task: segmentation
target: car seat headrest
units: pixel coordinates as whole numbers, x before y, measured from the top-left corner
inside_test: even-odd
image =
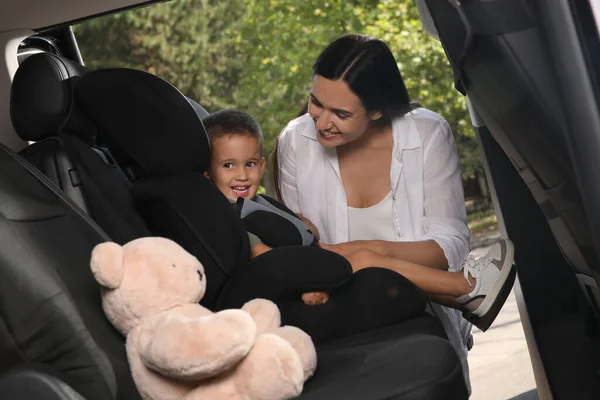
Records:
[[[72,118],[73,110],[73,87],[76,80],[86,73],[86,69],[78,63],[50,53],[39,53],[26,58],[16,72],[11,86],[10,109],[11,119],[16,132],[25,141],[39,141],[55,135],[66,128],[68,124],[77,124],[76,118]]]
[[[200,117],[189,99],[166,81],[148,73],[132,69],[117,68],[99,70],[89,73],[80,79],[75,89],[76,104],[84,115],[97,126],[97,141],[107,145],[121,166],[131,171],[136,178],[152,176],[161,176],[185,172],[204,172],[209,166],[210,148],[209,141]]]

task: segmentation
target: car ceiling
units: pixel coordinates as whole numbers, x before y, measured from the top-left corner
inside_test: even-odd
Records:
[[[157,1],[139,0],[2,0],[0,3],[0,32],[4,32],[19,29],[29,29],[36,30],[66,23],[71,21],[85,19],[96,15],[140,5],[152,3]]]

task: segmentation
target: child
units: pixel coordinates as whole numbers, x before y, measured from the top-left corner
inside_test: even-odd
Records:
[[[265,167],[266,161],[262,154],[262,145],[263,137],[259,125],[253,118],[246,114],[235,110],[224,110],[206,117],[203,122],[211,144],[211,161],[207,175],[222,193],[234,204],[239,197],[251,200],[256,196]],[[253,258],[269,250],[255,235],[249,234]]]
[[[258,122],[248,114],[235,110],[222,110],[205,118],[203,122],[211,144],[211,160],[207,176],[224,195],[234,204],[240,197],[249,200],[254,199],[258,191],[261,179],[263,177],[266,161],[262,154],[263,135]],[[272,249],[263,243],[256,235],[248,232],[251,249],[251,258],[254,258]],[[321,304],[327,301],[328,297],[327,293],[305,293],[302,300],[308,305]],[[304,220],[310,230],[318,235],[318,231],[308,221]]]
[[[487,294],[491,291],[504,286],[512,266],[514,253],[511,241],[504,239],[494,245],[489,253],[477,260],[469,258],[460,271],[452,272],[435,269],[379,254],[365,249],[349,254],[339,253],[348,259],[354,271],[373,266],[378,266],[393,270],[401,274],[426,293],[445,300],[443,304],[468,311],[479,317],[486,315],[495,301],[497,294],[488,298]],[[250,116],[240,111],[232,110],[224,110],[208,116],[203,120],[211,145],[211,162],[207,175],[222,193],[234,204],[240,197],[250,200],[255,198],[263,175],[266,162],[262,154],[262,134],[259,124]],[[305,293],[302,298],[306,305],[316,305],[325,303],[329,298],[326,292]],[[251,252],[252,258],[271,250],[250,232]],[[336,247],[320,244],[322,248],[336,251]],[[421,272],[416,274],[418,268]]]

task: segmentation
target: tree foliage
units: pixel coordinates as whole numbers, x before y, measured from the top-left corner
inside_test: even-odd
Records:
[[[74,28],[85,62],[91,68],[120,66],[145,70],[164,78],[211,111],[229,107],[241,109],[255,116],[263,127],[268,152],[275,138],[288,121],[295,117],[308,98],[311,83],[312,65],[320,51],[332,40],[346,33],[355,32],[370,34],[385,41],[393,51],[412,98],[428,108],[441,114],[451,123],[456,139],[463,175],[467,179],[482,173],[476,139],[469,123],[465,98],[454,90],[451,70],[441,45],[423,31],[413,0],[317,0],[300,2],[296,0],[175,0],[86,22]]]
[[[124,67],[145,70],[167,80],[188,96],[197,100],[210,111],[233,106],[233,94],[237,90],[240,73],[245,69],[238,33],[244,20],[244,0],[231,0],[224,2],[209,0],[179,0],[150,6],[93,20],[73,27],[85,64],[91,68],[112,67]]]

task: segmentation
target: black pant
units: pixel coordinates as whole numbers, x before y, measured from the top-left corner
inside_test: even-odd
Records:
[[[321,343],[334,339],[382,327],[413,318],[424,312],[427,300],[425,294],[403,276],[391,270],[380,268],[366,268],[353,274],[351,265],[345,258],[335,253],[312,246],[290,246],[276,248],[254,259],[247,265],[243,267],[230,279],[221,292],[217,309],[238,308],[248,301],[257,298],[263,298],[273,301],[279,306],[282,316],[282,323],[299,327],[311,335],[315,343]],[[303,292],[329,292],[330,297],[326,304],[315,306],[305,305],[300,298]]]
[[[356,272],[348,284],[331,292],[329,300],[324,304],[313,306],[306,305],[299,299],[289,299],[278,304],[282,315],[282,324],[296,326],[308,333],[315,343],[322,343],[342,337],[383,327],[410,319],[422,314],[425,309],[427,300],[425,294],[403,276],[393,271],[382,268],[367,268]]]

